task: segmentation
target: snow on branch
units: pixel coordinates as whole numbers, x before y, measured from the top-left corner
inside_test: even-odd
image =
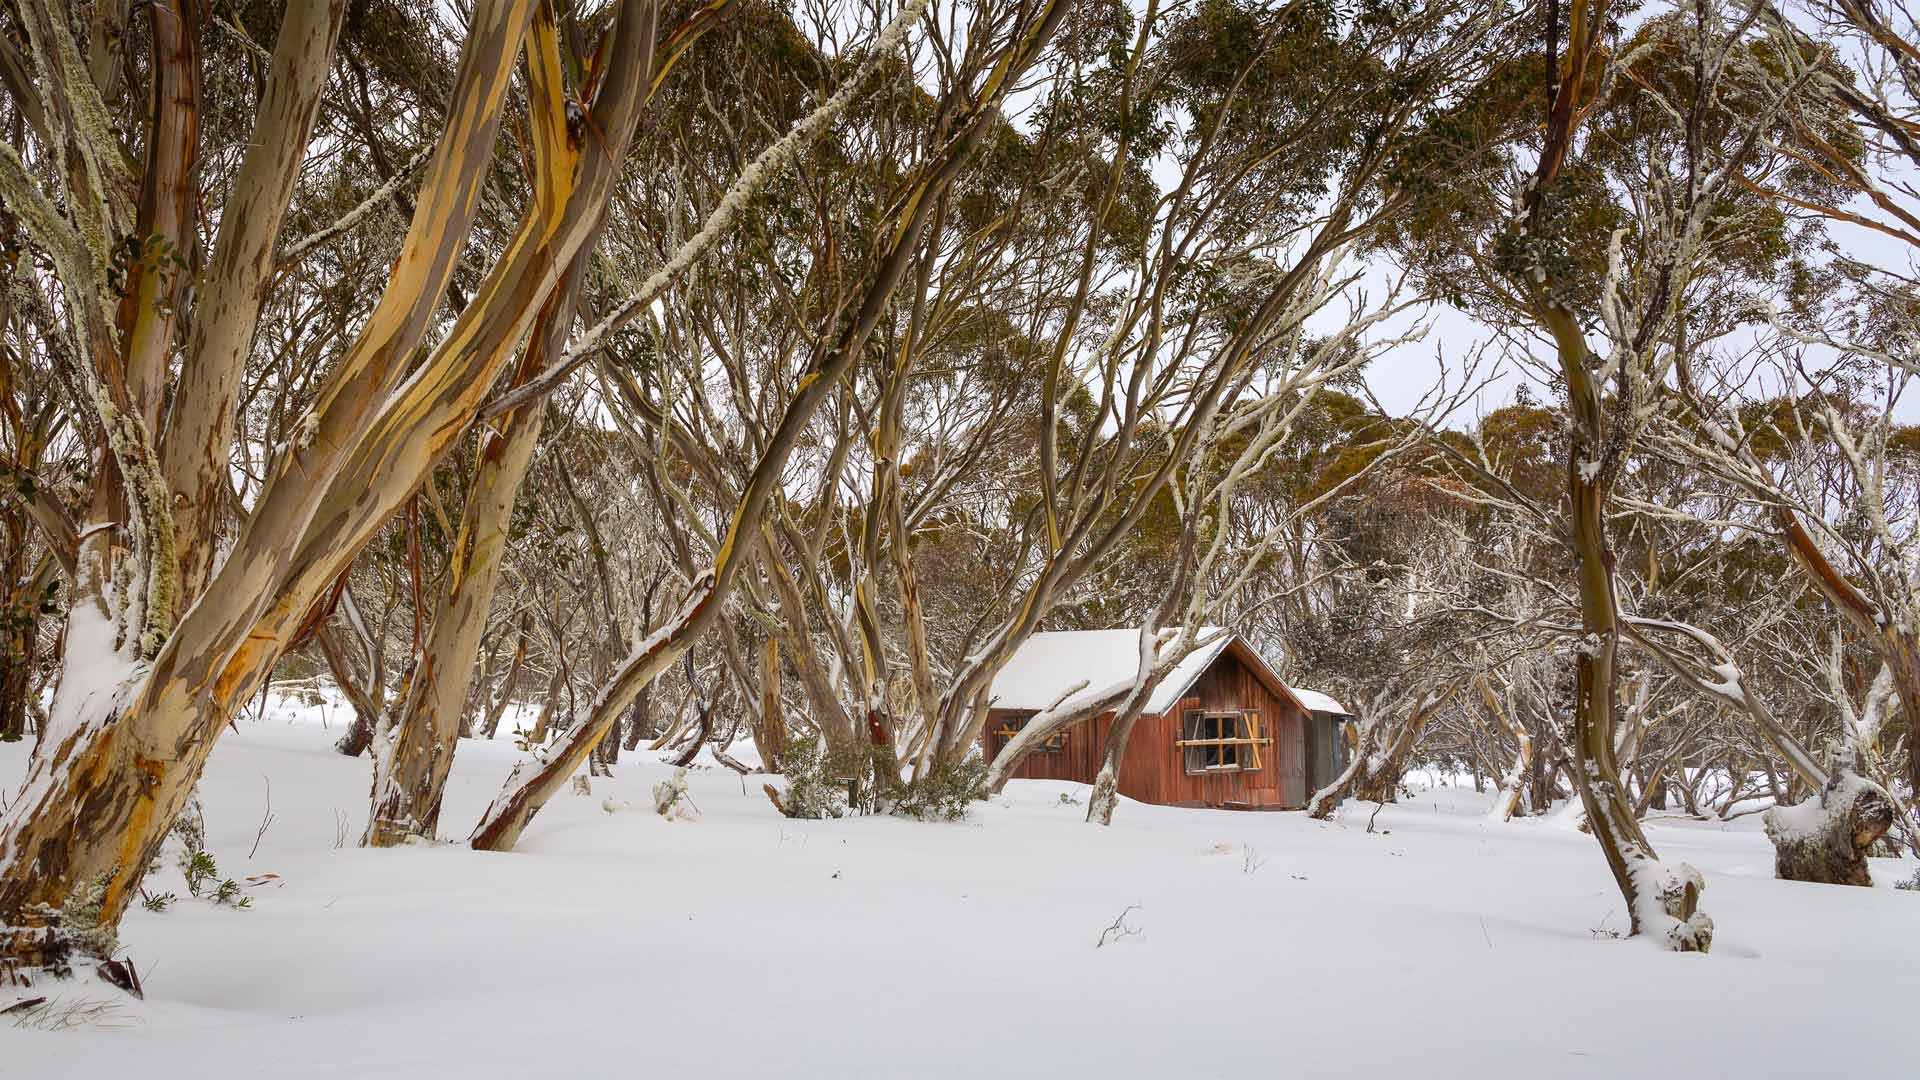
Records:
[[[283,264],[289,264],[297,261],[313,250],[354,228],[397,192],[429,159],[438,143],[427,143],[391,177],[356,206],[331,224],[307,236],[291,242],[280,253],[278,261]]]
[[[1746,686],[1741,669],[1731,652],[1716,636],[1692,624],[1622,614],[1622,625],[1628,635],[1664,666],[1695,689],[1745,713],[1800,777],[1812,786],[1821,787],[1827,783],[1827,774],[1805,747],[1775,717],[1762,699]],[[1691,643],[1703,656],[1689,654],[1669,646],[1657,634],[1675,635]]]

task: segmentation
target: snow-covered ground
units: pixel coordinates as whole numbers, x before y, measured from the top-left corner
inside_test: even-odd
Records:
[[[1084,825],[1084,787],[1020,780],[961,824],[926,824],[883,818],[796,823],[776,816],[755,779],[710,767],[691,776],[699,820],[668,822],[652,813],[649,790],[670,768],[631,756],[588,797],[559,796],[510,855],[447,845],[372,852],[354,846],[367,814],[367,763],[336,756],[314,710],[280,710],[226,734],[202,786],[209,847],[226,876],[275,875],[240,912],[185,898],[163,913],[133,912],[122,939],[147,986],[138,1003],[88,979],[51,988],[62,1000],[110,1002],[88,1025],[58,1032],[0,1026],[0,1076],[25,1078],[782,1076],[1537,1077],[1916,1075],[1920,1060],[1911,1007],[1920,986],[1920,894],[1884,888],[1914,863],[1878,863],[1884,887],[1869,890],[1777,883],[1755,818],[1724,826],[1663,818],[1649,829],[1663,856],[1699,866],[1719,933],[1712,956],[1679,956],[1610,935],[1626,926],[1621,904],[1592,841],[1557,819],[1491,824],[1471,790],[1437,789],[1381,813],[1370,836],[1366,807],[1349,807],[1339,820],[1123,805],[1110,830]],[[470,827],[517,755],[506,740],[462,743],[442,821],[450,834]],[[26,748],[0,745],[0,789],[18,782]],[[171,864],[148,887],[187,893]],[[1133,932],[1096,944],[1118,918]]]

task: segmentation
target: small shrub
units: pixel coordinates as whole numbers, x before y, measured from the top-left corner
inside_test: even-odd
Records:
[[[197,898],[201,896],[206,888],[208,881],[217,877],[218,867],[212,856],[203,850],[190,848],[182,853],[180,865],[189,894]]]
[[[668,820],[696,820],[699,816],[698,809],[690,798],[687,777],[688,770],[683,767],[677,769],[672,777],[655,785],[652,790],[656,813]]]
[[[935,769],[913,781],[900,785],[894,804],[894,813],[927,821],[935,820],[956,821],[964,818],[972,804],[988,797],[988,765],[979,756],[970,756],[959,763],[944,769]]]
[[[188,894],[192,897],[235,909],[245,909],[251,907],[251,898],[244,895],[238,882],[222,876],[216,861],[204,845],[204,818],[196,799],[188,806],[174,826],[173,835],[182,844],[178,862]],[[160,894],[155,905],[142,890],[143,904],[151,911],[163,911],[177,898],[171,893]]]
[[[533,755],[535,759],[543,763],[547,760],[546,743],[534,741],[534,730],[516,724],[512,732],[513,741],[517,750]]]
[[[1897,880],[1893,886],[1898,890],[1920,892],[1920,870],[1916,870],[1913,876],[1909,879]]]
[[[782,811],[789,817],[803,819],[839,818],[847,814],[847,793],[844,785],[833,776],[824,749],[813,740],[800,740],[787,747],[782,760],[787,787],[780,800]]]

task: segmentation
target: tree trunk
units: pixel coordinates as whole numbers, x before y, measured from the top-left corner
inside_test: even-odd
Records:
[[[770,772],[779,773],[784,771],[781,764],[787,741],[787,733],[782,704],[778,643],[777,638],[768,637],[762,647],[760,678],[761,703],[760,724],[754,734],[764,768]]]
[[[783,561],[772,539],[765,536],[762,545],[762,562],[777,597],[782,615],[775,630],[785,646],[789,666],[794,670],[814,723],[827,745],[827,760],[852,763],[861,755],[853,720],[813,642],[805,621],[806,603],[802,591]]]
[[[627,718],[627,733],[622,747],[627,751],[635,751],[640,741],[653,735],[653,723],[651,713],[652,688],[650,684],[636,696]]]
[[[1384,735],[1384,714],[1377,711],[1363,723],[1348,726],[1350,745],[1347,764],[1331,782],[1310,797],[1306,808],[1310,818],[1324,820],[1331,818],[1341,801],[1351,793]]]
[[[602,740],[599,750],[603,763],[610,765],[617,764],[625,742],[623,728],[624,724],[632,722],[635,710],[630,708],[625,718],[610,730],[606,738]]]
[[[499,634],[485,634],[485,646],[468,690],[467,699],[462,703],[459,725],[458,738],[469,739],[474,737],[479,718],[483,717],[490,703],[490,691],[496,673],[500,647]]]
[[[1525,191],[1523,212],[1512,226],[1515,242],[1529,246],[1512,273],[1528,312],[1551,340],[1567,397],[1568,440],[1566,464],[1567,534],[1581,613],[1581,635],[1576,648],[1572,778],[1593,834],[1624,898],[1633,934],[1649,934],[1674,951],[1708,951],[1713,923],[1696,905],[1704,880],[1691,865],[1660,863],[1627,799],[1615,758],[1618,683],[1616,661],[1622,634],[1622,617],[1607,526],[1610,490],[1632,441],[1631,418],[1612,419],[1603,369],[1585,337],[1582,321],[1566,304],[1565,270],[1546,255],[1560,226],[1548,206],[1587,110],[1579,99],[1592,91],[1590,68],[1602,55],[1604,5],[1575,1],[1567,10],[1563,54],[1550,65],[1555,78],[1537,166]],[[1613,370],[1623,388],[1632,389],[1629,362],[1648,348],[1648,341],[1617,342]],[[1652,318],[1641,324],[1642,332],[1663,324]]]
[[[1882,651],[1882,656],[1892,670],[1895,687],[1908,731],[1907,738],[1908,792],[1911,797],[1920,798],[1920,644],[1916,643],[1915,633],[1910,629],[1886,628],[1884,634],[1895,639],[1893,646]]]
[[[1178,662],[1175,655],[1161,657],[1160,627],[1186,606],[1198,539],[1196,515],[1189,514],[1183,526],[1175,572],[1151,617],[1139,628],[1134,685],[1114,716],[1088,805],[1087,822],[1104,826],[1111,825],[1118,799],[1118,776],[1130,737],[1138,718],[1171,664],[1162,661]],[[1182,633],[1187,647],[1177,651],[1178,658],[1189,654],[1199,628],[1188,628]],[[975,704],[976,712],[985,713],[988,695],[984,689]]]
[[[177,498],[176,526],[181,536],[180,571],[184,596],[199,595],[212,572],[220,521],[225,516],[231,485],[228,466],[235,430],[234,405],[272,273],[283,220],[298,178],[329,74],[337,37],[348,5],[344,0],[289,5],[274,45],[272,69],[254,126],[255,149],[246,155],[223,209],[203,294],[195,305],[191,330],[171,408],[162,459],[165,475]]]
[[[526,740],[530,747],[544,745],[548,740],[551,733],[553,715],[557,712],[560,698],[565,684],[565,669],[556,665],[550,681],[533,729],[528,734]]]
[[[713,735],[712,716],[715,702],[711,697],[703,693],[696,693],[695,706],[696,715],[693,736],[672,764],[677,768],[687,768],[695,761],[700,750],[707,745]]]
[[[414,838],[430,840],[435,836],[446,780],[457,748],[476,659],[492,602],[519,492],[544,425],[545,407],[537,403],[504,416],[499,430],[487,429],[482,435],[477,464],[447,568],[435,598],[430,631],[415,661],[415,674],[403,703],[386,759],[377,763],[370,821],[363,844],[386,848]],[[524,350],[515,386],[560,360],[592,237],[551,295]]]
[[[595,515],[576,487],[564,457],[554,459],[554,470],[586,536],[606,621],[606,629],[594,651],[592,677],[596,685],[604,683],[608,669],[629,651],[629,643],[621,625],[614,594],[614,583],[606,546]],[[596,746],[589,759],[598,766],[602,775],[611,775],[607,767],[617,761],[621,744],[623,717],[616,721]],[[558,324],[563,334],[552,341],[550,366],[557,366],[564,355],[566,319]],[[577,287],[579,265],[576,265],[574,279]]]
[[[371,818],[364,841],[368,846],[387,847],[414,838],[434,838],[445,783],[457,745],[476,656],[492,599],[518,490],[537,442],[542,410],[535,408],[511,415],[503,433],[485,432],[479,462],[453,548],[433,605],[430,629],[414,662],[414,674],[400,708],[390,746],[376,773]]]
[[[1340,799],[1349,795],[1358,799],[1380,803],[1396,801],[1401,780],[1426,723],[1448,702],[1461,686],[1461,682],[1456,679],[1429,690],[1416,701],[1405,719],[1396,726],[1389,723],[1384,714],[1377,714],[1362,732],[1352,760],[1341,776],[1309,799],[1309,816],[1322,820],[1331,817]]]
[[[9,625],[4,643],[0,643],[0,742],[17,742],[25,738],[28,699],[31,693],[32,657],[30,644],[32,639],[29,633],[16,631]],[[23,630],[32,631],[30,624]]]
[[[1115,717],[1103,754],[1101,766],[1096,775],[1089,801],[1086,819],[1088,823],[1106,826],[1111,825],[1118,799],[1117,782],[1119,766],[1139,714],[1136,708],[1128,714]]]
[[[515,651],[509,663],[508,669],[480,727],[480,737],[490,741],[496,737],[500,721],[513,696],[526,655],[531,621],[531,616],[523,613],[517,634]]]
[[[43,561],[43,573],[25,573],[23,543],[9,552],[10,557],[0,567],[6,578],[0,587],[6,590],[4,611],[0,611],[0,682],[0,742],[20,742],[26,735],[30,701],[34,692],[34,674],[40,614],[50,560]],[[26,527],[22,521],[17,534],[24,542]]]
[[[1605,532],[1608,476],[1601,460],[1609,451],[1600,393],[1588,367],[1589,351],[1575,319],[1552,296],[1537,288],[1536,305],[1558,344],[1562,371],[1570,385],[1574,419],[1567,464],[1572,544],[1581,603],[1583,636],[1576,658],[1572,778],[1591,830],[1627,903],[1633,934],[1654,933],[1673,951],[1708,951],[1713,922],[1696,907],[1703,880],[1690,865],[1663,865],[1643,834],[1615,762],[1616,662],[1621,633],[1619,604],[1614,582],[1614,557]]]
[[[39,967],[63,949],[109,954],[118,923],[186,800],[232,710],[260,686],[318,595],[440,456],[490,385],[493,372],[469,369],[460,344],[516,331],[501,310],[478,304],[405,383],[401,379],[468,238],[467,225],[490,161],[501,110],[533,5],[522,0],[495,0],[475,6],[451,98],[456,106],[431,164],[416,217],[378,307],[324,384],[310,417],[311,438],[286,445],[230,554],[204,592],[181,615],[170,494],[129,389],[110,380],[97,405],[129,497],[124,535],[133,541],[115,579],[118,613],[106,610],[107,582],[90,576],[75,584],[56,718],[0,833],[0,924],[9,927],[0,953],[16,967]],[[100,371],[115,375],[119,365],[95,303],[75,307]],[[500,272],[519,286],[540,278],[550,254],[545,241]],[[95,279],[87,267],[68,265],[69,293]],[[104,555],[105,531],[83,556]],[[126,634],[116,634],[114,614],[126,620]],[[67,76],[64,70],[44,73],[52,84]],[[567,238],[550,234],[547,241],[564,249]]]
[[[1515,737],[1518,748],[1514,763],[1502,779],[1500,790],[1489,812],[1489,817],[1503,822],[1511,819],[1519,808],[1528,772],[1533,760],[1533,748],[1531,735],[1520,721],[1504,709],[1485,676],[1477,676],[1474,682],[1483,704],[1491,716]]]
[[[1559,794],[1557,782],[1557,759],[1554,740],[1549,739],[1545,748],[1535,754],[1530,772],[1528,801],[1531,812],[1541,815],[1550,811]]]
[[[347,697],[355,714],[346,731],[335,744],[336,751],[346,756],[357,757],[370,746],[384,693],[379,671],[375,671],[363,676],[354,670],[336,630],[332,626],[322,625],[315,636],[335,684]],[[369,654],[370,662],[376,665],[380,662]]]

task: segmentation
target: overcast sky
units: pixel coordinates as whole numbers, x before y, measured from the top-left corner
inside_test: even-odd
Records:
[[[1486,328],[1463,313],[1445,305],[1434,305],[1421,316],[1430,328],[1423,342],[1398,346],[1375,362],[1366,372],[1366,382],[1388,412],[1399,416],[1416,407],[1444,373],[1457,385],[1465,359],[1489,335]],[[1480,377],[1492,376],[1473,398],[1445,422],[1450,427],[1472,427],[1482,415],[1512,402],[1520,384],[1530,383],[1543,401],[1552,395],[1539,376],[1539,369],[1550,356],[1544,349],[1537,349],[1532,365],[1488,354]],[[1915,270],[1915,254],[1897,240],[1844,222],[1829,226],[1831,236],[1851,258],[1913,275]],[[1920,393],[1908,393],[1901,398],[1895,415],[1906,423],[1920,423]],[[1773,393],[1775,388],[1755,386],[1755,393]],[[1866,205],[1852,205],[1849,209],[1867,211]]]

